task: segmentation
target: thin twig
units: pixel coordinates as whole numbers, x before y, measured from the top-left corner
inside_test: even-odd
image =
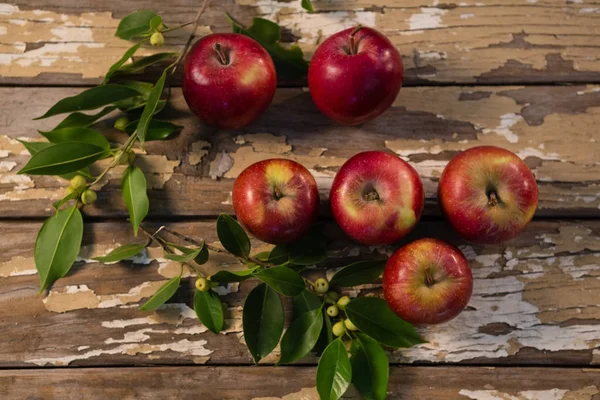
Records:
[[[139,228],[139,230],[143,233],[153,242],[159,245],[161,248],[167,252],[171,253],[170,249],[153,235],[140,225]]]
[[[179,55],[175,62],[175,66],[171,72],[171,77],[177,69],[183,58],[186,54],[192,42],[195,37],[197,28],[201,17],[205,11],[210,1],[211,0],[204,0],[204,1],[195,18],[193,24],[192,31],[188,39],[184,48]]]

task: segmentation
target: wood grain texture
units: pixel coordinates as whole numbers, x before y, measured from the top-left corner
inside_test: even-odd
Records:
[[[189,399],[220,399],[225,400],[242,399],[265,400],[319,400],[314,384],[315,368],[285,367],[142,367],[138,368],[108,368],[0,371],[0,394],[6,400],[30,398],[48,400],[103,399],[162,399],[166,398]],[[536,368],[416,367],[392,367],[390,373],[390,383],[388,387],[388,399],[449,400],[517,400],[521,399],[558,400],[596,400],[600,391],[600,370],[584,369]],[[360,399],[354,388],[350,388],[343,399]]]
[[[168,279],[179,273],[179,264],[163,259],[161,250],[153,248],[129,262],[104,265],[92,261],[91,257],[104,254],[119,245],[132,242],[131,227],[124,222],[87,223],[85,230],[84,244],[77,262],[69,276],[57,282],[48,293],[38,295],[39,282],[32,258],[32,250],[39,223],[3,222],[0,227],[4,239],[0,246],[0,367],[35,366],[79,366],[212,363],[217,364],[252,364],[251,358],[242,341],[241,310],[245,296],[255,283],[251,281],[219,289],[227,306],[225,333],[215,336],[199,323],[192,309],[194,273],[186,267],[182,286],[170,303],[155,312],[141,312],[136,308]],[[420,329],[427,343],[408,350],[390,352],[391,361],[406,363],[448,363],[534,365],[597,365],[600,361],[600,221],[539,221],[531,224],[519,237],[503,245],[477,246],[457,241],[456,235],[442,222],[423,222],[403,243],[425,236],[434,236],[458,245],[468,258],[474,274],[474,293],[467,309],[456,319],[446,324]],[[387,258],[395,248],[361,247],[348,241],[333,223],[324,228],[329,239],[330,259],[320,268],[308,270],[313,279],[324,274],[331,277],[336,268],[359,259]],[[167,224],[179,232],[215,243],[214,221]],[[209,275],[220,269],[242,268],[235,259],[217,253],[202,269]],[[381,295],[379,285],[369,285],[344,292],[350,295]],[[267,250],[268,246],[253,241],[256,252]],[[263,361],[268,364],[278,360],[276,351]],[[310,356],[301,363],[313,364],[316,360]]]
[[[163,217],[191,215],[214,216],[221,212],[231,212],[231,189],[235,177],[251,163],[268,158],[281,157],[297,160],[312,171],[319,184],[322,202],[322,215],[329,214],[327,196],[335,173],[349,157],[363,150],[384,150],[396,153],[412,164],[422,177],[426,194],[426,215],[439,215],[436,197],[437,182],[445,165],[458,151],[479,145],[497,145],[513,151],[526,161],[537,177],[540,189],[540,201],[537,216],[600,216],[600,137],[598,133],[600,122],[600,86],[577,86],[404,88],[390,110],[377,119],[358,127],[342,127],[327,119],[313,105],[309,93],[300,89],[279,89],[272,105],[260,119],[242,130],[220,131],[204,126],[189,110],[179,90],[173,92],[170,110],[162,117],[184,126],[183,130],[174,140],[147,143],[149,154],[138,157],[136,162],[146,173],[150,188],[151,215]],[[29,158],[24,148],[16,139],[41,140],[35,130],[49,130],[60,120],[61,116],[39,121],[30,119],[42,114],[59,99],[78,93],[80,88],[1,88],[0,96],[0,216],[15,217],[50,215],[52,202],[64,195],[66,181],[53,177],[33,177],[16,174]],[[87,214],[125,217],[126,211],[120,193],[120,177],[123,167],[111,171],[103,182],[98,203],[85,209]],[[125,136],[112,128],[117,112],[104,121],[102,128],[111,140],[122,142]]]
[[[596,1],[508,0],[473,0],[441,3],[437,0],[374,0],[313,1],[316,13],[309,14],[302,9],[300,0],[287,1],[265,0],[214,1],[202,20],[198,34],[232,31],[224,15],[227,10],[247,24],[253,16],[261,16],[278,22],[283,28],[284,41],[298,42],[309,58],[316,46],[331,34],[359,23],[377,28],[390,37],[403,56],[407,74],[406,84],[455,83],[600,82],[600,3]],[[133,10],[154,9],[162,14],[170,26],[190,21],[199,6],[197,2],[181,0],[165,3],[149,0],[123,3],[113,0],[99,2],[70,0],[53,3],[41,0],[6,3],[0,9],[0,23],[3,28],[3,39],[0,48],[0,83],[37,85],[97,83],[109,66],[116,61],[130,44],[113,36],[118,20]],[[168,38],[167,43],[174,48],[181,48],[188,32],[177,32]]]

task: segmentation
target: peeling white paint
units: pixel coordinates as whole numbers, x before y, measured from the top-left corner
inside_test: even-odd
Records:
[[[446,26],[442,24],[442,18],[448,11],[444,9],[428,7],[421,7],[421,13],[413,14],[408,21],[409,25],[409,29],[412,31],[438,28]]]
[[[120,354],[134,356],[138,354],[147,354],[159,352],[170,351],[181,353],[184,357],[195,356],[208,356],[214,352],[206,348],[207,340],[189,341],[191,340],[185,339],[171,343],[155,344],[145,344],[129,343],[107,349],[95,349],[82,354],[78,354],[61,357],[56,357],[38,358],[25,360],[26,363],[31,363],[42,366],[48,365],[61,366],[69,365],[72,361],[86,360],[104,355],[111,355]]]
[[[484,134],[494,133],[499,135],[504,136],[509,143],[517,143],[519,139],[518,135],[512,132],[510,128],[519,122],[523,120],[522,116],[518,115],[514,113],[508,113],[500,116],[500,124],[496,128],[492,129],[483,129]]]
[[[565,394],[569,392],[568,390],[560,389],[555,389],[535,391],[521,391],[515,396],[495,390],[472,390],[462,389],[459,394],[474,400],[562,400]]]

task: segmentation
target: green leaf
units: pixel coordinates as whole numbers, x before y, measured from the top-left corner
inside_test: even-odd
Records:
[[[163,140],[167,139],[171,134],[178,130],[182,129],[184,127],[165,121],[156,120],[152,119],[149,124],[146,134],[146,141]],[[124,131],[130,135],[134,133],[136,128],[138,124],[138,121],[132,121],[125,127]]]
[[[347,391],[352,379],[352,369],[345,346],[340,337],[329,344],[321,356],[318,365],[316,380],[317,391],[321,400],[338,400]]]
[[[261,261],[267,262],[270,252],[268,251],[264,251],[254,255],[254,258]],[[252,269],[257,267],[261,267],[261,265],[255,263],[250,261],[246,262],[247,268]]]
[[[115,36],[116,36],[122,39],[129,40],[137,36],[141,36],[150,31],[150,21],[158,15],[153,11],[137,11],[128,15],[121,20],[116,31]]]
[[[134,244],[129,244],[121,246],[111,251],[107,255],[93,258],[93,259],[103,263],[107,263],[120,261],[131,258],[138,254],[143,250],[149,245],[149,241],[144,243]]]
[[[59,175],[77,171],[93,163],[106,155],[106,150],[95,145],[84,143],[60,143],[46,147],[35,153],[26,165],[19,172],[19,174],[26,173],[30,175]]]
[[[80,249],[83,233],[83,222],[81,214],[78,208],[74,205],[63,210],[59,211],[44,222],[37,236],[34,251],[34,258],[37,270],[39,274],[41,282],[41,286],[40,290],[44,290],[56,280],[66,275],[75,261]]]
[[[146,136],[150,121],[154,113],[158,106],[159,101],[163,91],[167,75],[170,71],[170,67],[167,67],[163,72],[159,79],[154,86],[149,96],[137,126],[136,131],[138,138],[142,143],[146,140]]]
[[[119,85],[126,86],[137,91],[145,101],[149,96],[154,86],[152,83],[140,81],[126,80],[128,81],[123,81],[119,82]]]
[[[212,332],[217,334],[220,333],[223,328],[224,318],[222,305],[218,295],[212,289],[207,291],[196,291],[194,298],[194,309],[201,323],[205,326]]]
[[[108,84],[101,86],[97,86],[84,91],[77,95],[63,99],[58,102],[53,106],[43,115],[33,119],[37,120],[47,118],[59,114],[85,110],[92,110],[101,107],[126,99],[139,95],[137,91],[131,88],[125,86],[114,84]]]
[[[294,314],[296,317],[302,314],[316,309],[321,307],[323,303],[321,299],[316,295],[312,292],[305,288],[301,293],[293,298]]]
[[[141,46],[142,42],[139,42],[128,49],[121,58],[110,67],[108,71],[103,80],[103,84],[106,84],[115,72],[121,68],[134,54]]]
[[[420,343],[424,342],[411,324],[401,319],[390,309],[385,300],[372,297],[361,297],[353,300],[346,306],[345,311],[347,316],[359,330],[383,344],[395,348],[407,348]]]
[[[43,149],[47,148],[48,147],[53,146],[53,144],[48,142],[29,142],[17,139],[27,150],[32,156],[36,154]]]
[[[323,327],[319,336],[319,338],[312,351],[316,353],[320,353],[334,340],[333,336],[331,319],[327,314],[326,309],[323,309],[323,323],[324,321]]]
[[[221,214],[217,220],[217,232],[219,240],[225,249],[232,254],[239,257],[248,258],[251,247],[249,238],[243,229],[236,220],[226,214]]]
[[[351,264],[338,271],[330,281],[330,285],[341,287],[349,287],[372,283],[380,277],[385,267],[386,261],[384,260],[369,260],[367,261],[362,261]]]
[[[256,363],[269,354],[277,345],[282,334],[284,326],[284,310],[283,305],[279,296],[276,292],[263,283],[255,287],[248,295],[245,302],[243,312],[243,328],[245,341],[248,348]]]
[[[327,258],[326,250],[327,242],[326,237],[324,236],[322,227],[316,227],[290,245],[290,253],[289,260],[292,264],[307,266],[317,264],[326,260]]]
[[[118,107],[113,106],[109,106],[104,108],[99,112],[95,114],[86,114],[79,112],[75,112],[69,115],[52,130],[62,129],[60,128],[88,127],[99,119],[113,111]]]
[[[38,132],[53,143],[63,143],[67,142],[76,143],[85,143],[92,144],[107,150],[111,147],[107,139],[99,132],[89,128],[74,127],[72,128],[63,128],[57,129],[47,132]]]
[[[357,332],[351,348],[352,381],[356,388],[365,400],[385,400],[387,395],[387,390],[389,375],[389,362],[386,353],[379,343],[368,336]]]
[[[136,60],[131,63],[124,65],[115,73],[119,74],[134,74],[143,73],[147,67],[164,60],[177,56],[177,53],[158,53],[143,57]]]
[[[322,308],[319,308],[302,314],[295,320],[294,320],[283,336],[281,343],[281,356],[279,364],[291,363],[300,359],[310,352],[314,347],[319,337],[323,325]]]
[[[231,271],[223,270],[219,271],[212,275],[211,274],[210,280],[214,282],[222,283],[226,283],[239,282],[246,280],[252,277],[252,274],[260,267],[253,267],[255,268],[238,271]]]
[[[124,172],[122,177],[121,188],[123,198],[128,210],[132,226],[136,237],[141,223],[148,213],[149,205],[149,201],[147,195],[146,179],[142,171],[137,167],[131,164]]]
[[[233,26],[233,32],[246,35],[254,39],[262,45],[272,57],[278,77],[291,79],[306,76],[308,69],[308,63],[305,59],[302,51],[299,46],[293,45],[288,49],[284,48],[280,43],[280,26],[273,22],[262,18],[254,18],[252,26],[247,28],[234,19],[228,12],[226,16]]]
[[[78,198],[81,194],[81,192],[71,192],[59,201],[53,203],[53,207],[58,211],[62,206],[70,200],[72,200]]]
[[[167,253],[164,255],[167,259],[178,262],[183,263],[188,263],[195,259],[200,253],[200,252],[204,247],[204,246],[200,248],[190,249],[191,251],[185,253],[180,255],[179,254],[175,254]]]
[[[195,254],[195,256],[187,261],[178,261],[181,262],[188,262],[193,259],[196,263],[200,265],[206,263],[209,257],[208,249],[203,242],[200,248],[194,247],[192,248],[183,246],[170,242],[166,242],[166,244],[181,251],[184,255]]]
[[[288,262],[289,258],[289,246],[284,244],[280,244],[275,246],[271,251],[268,257],[268,262],[275,265],[280,265]]]
[[[302,8],[312,13],[314,10],[311,0],[302,0],[301,3]]]
[[[305,289],[305,285],[304,281],[300,275],[286,266],[278,266],[261,270],[255,273],[254,276],[264,282],[279,293],[285,296],[293,297],[299,295]]]
[[[140,310],[145,311],[152,311],[156,309],[168,301],[176,292],[180,285],[181,276],[177,276],[172,278],[162,285],[154,295],[140,307]]]
[[[161,25],[163,21],[162,22],[162,17],[158,15],[157,15],[151,19],[148,25],[149,25],[150,30],[157,30]]]

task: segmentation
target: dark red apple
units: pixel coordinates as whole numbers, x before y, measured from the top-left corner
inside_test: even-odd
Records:
[[[398,51],[386,36],[371,28],[359,26],[336,33],[323,42],[314,53],[309,66],[308,79],[309,89],[313,100],[318,109],[329,117],[344,125],[357,125],[377,117],[390,107],[400,90],[404,73],[402,59]]]
[[[264,112],[273,98],[276,88],[276,71],[272,60],[267,52],[259,43],[244,35],[227,33],[225,34],[213,34],[206,36],[197,42],[188,53],[184,62],[182,84],[183,93],[190,109],[208,124],[221,128],[236,129],[248,125]]]
[[[368,151],[357,154],[344,163],[334,178],[330,195],[330,204],[333,215],[340,227],[355,241],[369,245],[393,244],[407,234],[419,220],[424,206],[424,192],[422,183],[416,170],[407,163],[395,155],[379,151]]]
[[[457,316],[467,305],[472,293],[473,284],[472,279],[472,273],[466,258],[458,248],[438,239],[427,238],[415,241],[401,248],[395,252],[386,264],[383,276],[383,291],[385,299],[392,310],[402,319],[413,324],[435,324],[445,322]]]
[[[502,148],[490,146],[480,146],[464,151],[452,159],[444,170],[439,183],[438,196],[443,211],[454,228],[464,238],[475,243],[498,243],[515,237],[532,219],[537,207],[538,199],[538,190],[535,178],[528,166],[515,154]]]
[[[274,244],[287,243],[293,241],[306,233],[316,219],[319,199],[316,181],[309,171],[302,165],[294,161],[283,159],[271,159],[255,163],[246,168],[238,177],[233,185],[232,199],[234,210],[239,221],[255,236],[265,242]]]

